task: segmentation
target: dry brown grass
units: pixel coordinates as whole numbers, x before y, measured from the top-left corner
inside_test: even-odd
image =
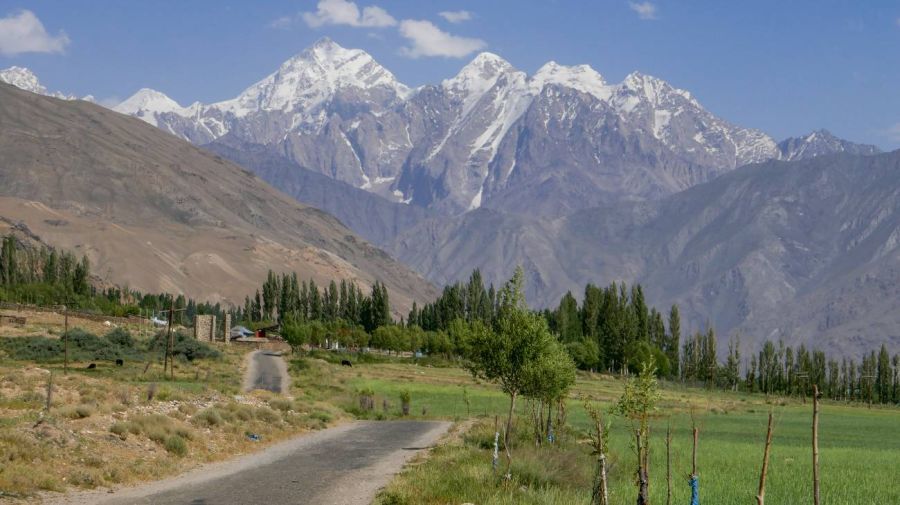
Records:
[[[17,497],[27,501],[42,493],[78,488],[109,487],[158,479],[210,462],[253,451],[260,447],[309,430],[325,427],[340,416],[337,410],[314,402],[262,392],[238,395],[241,380],[240,363],[247,348],[221,345],[222,359],[178,364],[175,382],[163,380],[157,364],[142,377],[144,363],[128,363],[123,367],[103,366],[89,372],[80,364],[73,364],[67,377],[59,364],[42,367],[22,363],[0,363],[0,452],[3,456],[3,470],[0,474],[0,491],[4,497]],[[53,371],[53,391],[50,411],[45,411],[47,383]],[[148,402],[147,391],[151,383],[157,383],[154,399]],[[251,441],[247,435],[252,433],[261,436],[261,442]]]

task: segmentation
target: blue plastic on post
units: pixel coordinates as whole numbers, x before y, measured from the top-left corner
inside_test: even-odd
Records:
[[[691,505],[699,505],[699,481],[697,476],[692,476],[689,482],[691,489]]]

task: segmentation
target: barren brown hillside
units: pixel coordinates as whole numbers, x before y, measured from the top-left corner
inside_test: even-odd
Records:
[[[97,273],[108,280],[146,291],[166,291],[214,301],[239,302],[262,282],[269,268],[279,272],[296,271],[302,278],[311,277],[320,283],[335,279],[354,279],[366,286],[379,279],[387,284],[395,309],[404,312],[413,302],[432,299],[436,290],[426,281],[350,231],[330,215],[292,200],[240,167],[140,121],[87,102],[68,102],[37,95],[0,83],[0,216],[23,223],[46,243],[88,255]]]

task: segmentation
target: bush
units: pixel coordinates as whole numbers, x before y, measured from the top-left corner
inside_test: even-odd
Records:
[[[264,422],[269,424],[273,424],[281,421],[281,416],[275,411],[267,407],[263,406],[256,409],[256,418]]]
[[[123,422],[117,422],[110,426],[109,431],[114,434],[118,436],[123,440],[125,440],[131,430],[129,423]]]
[[[176,434],[168,437],[165,441],[164,447],[167,451],[180,457],[186,456],[188,449],[187,443],[183,437]]]
[[[290,400],[278,398],[276,398],[269,401],[269,406],[276,410],[279,410],[283,412],[287,412],[293,409],[293,404]]]
[[[218,350],[196,339],[192,336],[178,330],[174,336],[175,344],[173,350],[174,356],[190,361],[197,359],[217,358],[221,355]],[[160,331],[149,341],[147,350],[151,352],[161,352],[166,348],[168,336],[166,331]]]
[[[151,427],[146,427],[144,430],[147,437],[152,441],[159,444],[164,444],[168,436],[168,431],[165,427],[159,426],[153,426]]]
[[[315,411],[310,414],[310,418],[318,420],[324,423],[332,422],[333,418],[333,415],[325,411]]]
[[[116,328],[105,335],[105,339],[111,344],[115,346],[127,349],[133,349],[135,344],[133,337],[128,331],[122,328]]]
[[[64,407],[60,412],[61,415],[72,419],[83,419],[89,417],[95,413],[95,410],[93,406],[86,404],[81,404],[74,407]]]
[[[197,424],[205,425],[209,427],[223,425],[225,421],[220,411],[213,407],[211,407],[198,412],[191,420]]]
[[[129,332],[120,328],[115,329],[102,338],[78,328],[68,330],[69,356],[72,361],[111,361],[122,358],[135,359],[143,359],[144,353],[135,348],[135,342]],[[7,338],[0,339],[0,347],[8,353],[12,359],[44,362],[51,362],[63,360],[65,344],[62,337],[54,338],[32,336],[28,337]]]

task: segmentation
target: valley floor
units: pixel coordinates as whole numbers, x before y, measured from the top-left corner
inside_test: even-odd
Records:
[[[80,362],[64,377],[59,363],[38,365],[5,359],[0,366],[0,451],[5,457],[0,479],[1,496],[30,500],[48,492],[115,487],[168,477],[199,465],[259,449],[264,445],[344,419],[456,420],[457,424],[447,442],[417,459],[378,495],[378,505],[468,503],[489,504],[588,504],[595,463],[586,444],[588,420],[581,402],[586,398],[608,409],[623,391],[621,378],[581,372],[568,402],[567,425],[555,446],[536,447],[531,434],[527,402],[518,404],[513,450],[512,485],[502,483],[492,470],[491,459],[495,418],[506,414],[507,400],[494,385],[477,382],[453,363],[369,354],[362,356],[317,351],[300,356],[286,356],[292,381],[289,398],[265,392],[241,393],[242,368],[247,348],[221,346],[222,358],[178,364],[176,381],[164,381],[156,364],[143,376],[143,363],[127,363],[123,368],[107,365],[88,371]],[[751,503],[756,492],[769,410],[774,411],[776,420],[767,491],[770,504],[811,502],[811,405],[796,398],[773,398],[663,384],[663,395],[652,429],[650,491],[654,503],[665,503],[666,483],[665,431],[670,425],[673,433],[671,450],[673,503],[687,503],[692,422],[700,428],[698,460],[702,499],[717,504]],[[825,403],[820,416],[822,503],[859,504],[900,503],[900,485],[893,476],[900,463],[900,410]],[[631,429],[628,420],[608,414],[611,504],[632,503],[636,497]],[[43,412],[49,371],[55,376],[50,412]],[[401,393],[410,393],[410,415],[401,414]],[[146,396],[153,383],[157,388],[152,401]],[[340,366],[345,357],[354,362],[352,367]],[[361,403],[360,392],[372,398]]]

